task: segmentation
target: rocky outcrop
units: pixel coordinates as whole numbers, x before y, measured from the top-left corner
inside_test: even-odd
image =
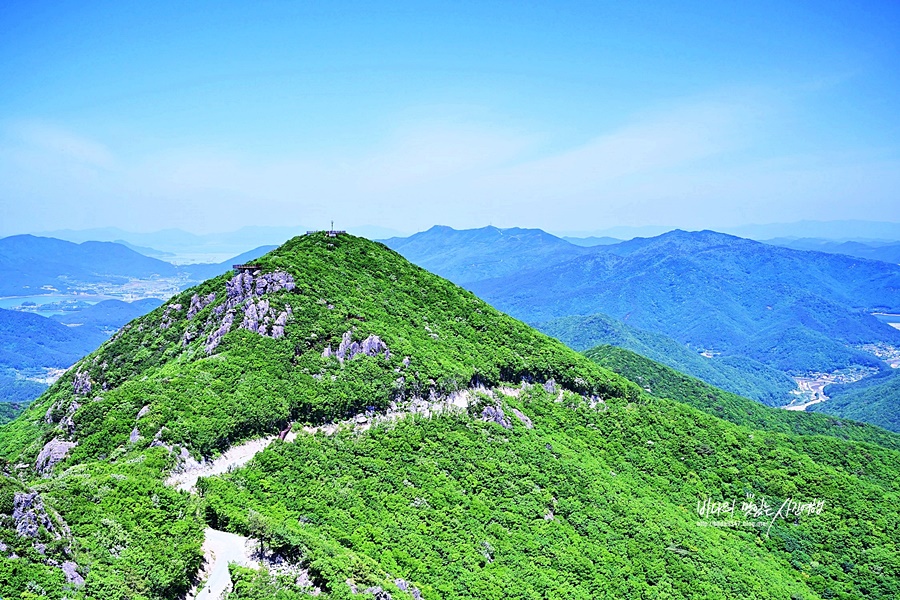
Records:
[[[403,579],[399,578],[393,581],[399,590],[405,592],[409,592],[413,600],[421,600],[421,593],[416,587],[412,586],[407,582]]]
[[[216,295],[215,293],[211,293],[206,296],[199,296],[198,294],[194,294],[191,299],[187,314],[187,318],[190,320],[199,312],[209,304],[215,301]]]
[[[278,271],[266,274],[260,274],[260,270],[253,273],[243,272],[233,277],[226,285],[227,299],[227,308],[233,308],[243,303],[246,299],[268,293],[272,293],[282,290],[292,291],[296,286],[293,278],[289,273]]]
[[[530,418],[520,411],[518,409],[512,408],[513,413],[519,420],[519,421],[523,423],[527,429],[533,429],[533,424]]]
[[[61,537],[52,520],[45,510],[43,502],[38,492],[15,492],[14,499],[13,517],[17,534],[21,537],[36,539],[42,526],[49,534],[54,534],[57,538]]]
[[[51,405],[46,412],[44,419],[47,424],[51,424],[58,423],[60,431],[70,435],[75,431],[74,415],[81,405],[75,400],[70,400],[66,406],[66,399],[60,399]]]
[[[226,334],[230,332],[234,324],[237,308],[243,308],[243,317],[239,327],[267,337],[280,338],[284,336],[284,329],[292,314],[291,306],[286,304],[284,310],[278,311],[271,306],[268,299],[260,298],[263,294],[277,292],[281,290],[291,291],[295,289],[295,283],[291,275],[281,271],[266,274],[242,272],[226,282],[226,301],[213,309],[213,313],[206,323],[206,330],[211,332],[206,339],[205,348],[207,354],[212,354]]]
[[[57,554],[58,546],[48,544],[50,540],[66,540],[65,547],[61,548],[62,555],[71,555],[71,549],[68,544],[71,540],[71,533],[65,522],[57,515],[53,519],[45,507],[43,500],[38,492],[15,492],[13,501],[12,521],[18,536],[32,541],[32,546],[37,553],[43,556],[42,562],[47,565],[60,567],[68,583],[80,588],[86,582],[78,572],[78,564],[71,560],[65,560],[60,564],[61,557]],[[0,543],[0,551],[4,552],[8,549],[5,544]],[[13,554],[7,558],[13,559],[17,556]]]
[[[164,310],[162,318],[159,327],[164,330],[170,328],[174,322],[175,318],[175,313],[180,312],[182,308],[182,305],[177,303],[166,306]]]
[[[77,571],[78,565],[73,561],[64,561],[60,567],[66,578],[67,583],[73,584],[77,587],[81,587],[84,585],[85,581],[81,575]]]
[[[347,579],[346,582],[352,594],[355,595],[361,594],[370,596],[375,600],[392,600],[391,594],[379,586],[373,586],[360,591],[358,587],[352,579]]]
[[[70,442],[59,439],[54,439],[47,443],[38,454],[35,465],[35,470],[40,474],[46,474],[50,472],[54,465],[64,460],[69,451],[77,445],[77,442]]]
[[[217,328],[209,335],[205,344],[205,350],[207,354],[211,354],[220,343],[222,339],[230,330],[233,324],[234,316],[233,310],[228,310]],[[217,309],[222,307],[220,305]]]
[[[511,421],[505,415],[502,407],[499,405],[489,405],[484,407],[481,414],[482,420],[486,422],[494,422],[506,429],[511,429],[512,427]]]
[[[284,336],[284,327],[292,313],[291,305],[286,305],[284,310],[277,314],[266,298],[255,301],[251,298],[245,301],[244,317],[240,327],[261,335],[277,339]]]
[[[73,382],[73,390],[76,395],[86,396],[91,393],[92,386],[89,374],[87,371],[77,370]]]
[[[372,356],[384,355],[386,359],[390,359],[390,351],[385,343],[376,335],[370,335],[361,342],[356,342],[352,341],[352,332],[348,331],[343,334],[342,339],[336,351],[332,351],[331,346],[327,346],[322,354],[323,358],[334,356],[342,363],[345,359],[350,360],[359,355]]]

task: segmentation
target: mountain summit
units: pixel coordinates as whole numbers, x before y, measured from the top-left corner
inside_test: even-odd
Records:
[[[482,302],[472,294],[410,263],[383,245],[347,235],[321,232],[297,237],[240,270],[204,282],[127,325],[97,351],[79,362],[21,417],[0,430],[0,543],[0,578],[6,594],[105,599],[183,597],[204,586],[219,591],[223,571],[233,584],[229,598],[448,598],[783,597],[888,596],[898,591],[896,541],[899,453],[881,445],[751,430],[654,395]],[[825,514],[791,514],[763,530],[698,526],[698,497],[723,502],[748,495],[778,503],[795,496],[827,503]],[[252,559],[229,569],[215,561],[217,542],[253,538]]]

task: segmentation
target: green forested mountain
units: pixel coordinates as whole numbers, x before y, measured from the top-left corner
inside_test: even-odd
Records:
[[[900,456],[887,432],[880,444],[752,428],[707,414],[687,404],[653,396],[633,383],[494,309],[464,290],[413,265],[380,244],[345,235],[331,238],[321,233],[294,239],[258,260],[260,271],[208,280],[131,323],[67,373],[20,418],[0,429],[4,475],[0,483],[0,578],[6,595],[99,598],[171,598],[186,594],[201,566],[204,527],[251,536],[303,571],[306,577],[234,567],[232,598],[301,598],[312,588],[331,598],[491,598],[750,597],[754,598],[895,597],[900,591],[898,484]],[[290,426],[297,436],[275,441],[240,469],[200,479],[195,494],[164,484],[168,474],[252,437],[277,434]],[[820,509],[765,515],[764,526],[716,527],[719,515],[698,515],[698,501],[752,502],[778,507],[792,498]]]
[[[537,329],[562,341],[575,350],[583,351],[605,344],[627,349],[723,389],[752,398],[768,405],[782,405],[787,403],[788,393],[796,387],[795,382],[783,372],[751,359],[728,356],[704,357],[665,335],[628,326],[623,322],[601,314],[565,317],[534,325]]]
[[[67,367],[98,347],[108,337],[97,328],[89,326],[81,327],[68,327],[51,319],[39,315],[23,312],[0,309],[0,366],[15,369],[32,369],[44,367]]]
[[[723,390],[626,349],[603,344],[584,353],[590,359],[639,385],[654,396],[673,400],[690,405],[704,412],[742,426],[774,432],[808,435],[822,435],[847,440],[877,444],[893,450],[900,450],[900,436],[870,424],[847,419],[838,419],[822,414],[790,411],[764,406],[752,400]]]
[[[663,335],[697,352],[705,351],[716,358],[703,365],[685,357],[682,349],[652,356],[670,361],[678,354],[676,368],[685,369],[711,383],[771,404],[782,402],[789,385],[788,375],[831,371],[855,365],[882,368],[881,360],[856,348],[862,344],[877,342],[900,344],[900,333],[872,316],[870,312],[900,310],[900,266],[840,255],[782,248],[711,231],[674,231],[651,238],[638,238],[615,244],[580,249],[583,253],[574,257],[551,245],[542,246],[544,253],[513,245],[482,230],[456,231],[446,228],[436,228],[409,238],[391,241],[392,247],[415,263],[467,287],[499,309],[542,328],[582,350],[600,343],[614,343],[643,352],[656,344],[631,340],[628,345],[603,337],[620,335],[591,315],[604,314],[632,328]],[[520,260],[506,273],[491,271],[495,266],[510,265],[509,252],[520,252]]]
[[[851,384],[835,385],[827,386],[824,391],[829,397],[828,401],[811,406],[810,410],[836,416],[864,421],[900,433],[900,371],[890,370]]]
[[[9,401],[0,402],[0,426],[12,420],[20,414],[27,406],[27,402]],[[0,386],[9,385],[6,380],[0,378]],[[0,387],[0,391],[2,391],[4,387]]]

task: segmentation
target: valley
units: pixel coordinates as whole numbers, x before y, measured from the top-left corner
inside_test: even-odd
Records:
[[[851,384],[878,373],[878,369],[870,367],[858,366],[842,369],[829,373],[809,373],[802,376],[793,376],[798,388],[790,393],[797,398],[782,407],[787,410],[804,411],[809,407],[828,400],[825,390],[826,386],[834,384]]]
[[[882,360],[893,369],[900,368],[900,346],[882,343],[876,343],[874,344],[865,344],[858,346],[859,349],[874,355]]]
[[[0,298],[0,308],[37,313],[46,316],[76,311],[84,304],[93,304],[105,300],[116,299],[128,302],[150,298],[167,299],[188,285],[190,281],[186,276],[170,278],[133,279],[126,282],[99,282],[95,283],[71,282],[62,293],[58,290],[46,290],[46,294],[18,296],[7,296]]]

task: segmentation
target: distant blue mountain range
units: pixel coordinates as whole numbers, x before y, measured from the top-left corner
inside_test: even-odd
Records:
[[[84,242],[79,244],[51,238],[45,238],[28,235],[19,235],[0,239],[0,296],[10,296],[49,293],[42,287],[51,286],[63,293],[77,287],[79,283],[124,283],[133,278],[144,279],[156,276],[165,277],[176,277],[180,271],[174,265],[157,259],[145,256],[120,244],[108,242]]]
[[[854,241],[837,242],[830,240],[811,238],[792,239],[782,238],[764,240],[766,244],[801,250],[809,250],[869,259],[896,264],[900,264],[900,242]]]
[[[856,364],[882,367],[881,360],[854,347],[867,342],[900,343],[900,332],[877,320],[870,311],[900,311],[900,266],[835,254],[787,249],[710,231],[695,232],[673,231],[651,238],[637,238],[609,246],[578,247],[538,230],[516,230],[518,241],[493,227],[461,232],[436,227],[410,238],[387,240],[387,244],[417,264],[463,285],[505,312],[563,336],[562,330],[576,331],[579,338],[611,343],[608,325],[589,317],[605,314],[639,329],[667,336],[695,353],[703,351],[720,363],[745,372],[744,383],[770,381],[768,389],[761,392],[755,384],[734,391],[771,402],[784,401],[785,378],[771,375],[773,371],[785,374],[830,370]],[[553,322],[573,315],[584,318],[580,324]],[[672,366],[683,368],[685,363],[671,360]],[[718,386],[723,383],[707,374]]]

